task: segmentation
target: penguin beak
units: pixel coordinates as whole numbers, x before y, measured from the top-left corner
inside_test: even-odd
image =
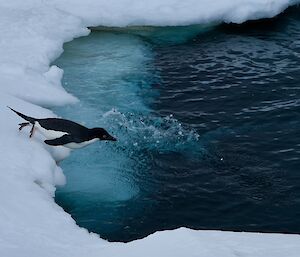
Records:
[[[110,136],[105,140],[113,141],[117,141],[117,139],[115,137],[111,136]]]

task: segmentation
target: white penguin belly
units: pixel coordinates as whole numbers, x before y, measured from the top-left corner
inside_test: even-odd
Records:
[[[94,139],[87,141],[82,142],[80,143],[76,143],[74,142],[63,145],[63,146],[71,149],[75,149],[82,148],[95,142],[99,140],[98,138],[94,138]]]
[[[67,132],[63,132],[59,131],[51,130],[44,129],[38,122],[35,122],[35,128],[39,130],[38,131],[42,134],[49,140],[50,140],[62,137],[64,135],[68,134]]]

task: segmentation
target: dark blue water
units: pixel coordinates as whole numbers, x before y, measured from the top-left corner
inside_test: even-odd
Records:
[[[75,152],[62,165],[68,181],[66,186],[57,191],[56,200],[80,225],[112,241],[128,241],[143,237],[155,231],[176,228],[183,226],[198,229],[300,233],[299,219],[300,211],[300,8],[293,8],[275,19],[249,23],[242,25],[222,25],[208,29],[189,27],[185,30],[173,28],[156,29],[148,27],[145,32],[137,31],[95,31],[89,37],[79,39],[65,45],[65,52],[56,64],[65,70],[64,87],[82,101],[76,105],[57,110],[60,115],[84,123],[89,126],[104,126],[120,139],[116,144],[97,144]]]

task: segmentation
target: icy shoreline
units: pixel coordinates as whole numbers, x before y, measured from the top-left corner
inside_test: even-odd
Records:
[[[292,235],[241,233],[210,231],[195,231],[184,228],[172,231],[158,232],[144,239],[125,244],[121,243],[109,243],[77,226],[69,214],[65,213],[62,208],[55,204],[53,197],[56,185],[66,183],[61,169],[54,162],[69,153],[64,149],[52,149],[45,146],[39,138],[29,140],[26,133],[19,133],[17,129],[18,117],[7,109],[8,105],[36,117],[55,116],[48,110],[39,106],[47,107],[67,104],[79,101],[64,90],[61,84],[62,70],[49,64],[63,52],[63,43],[72,40],[76,37],[89,35],[88,26],[106,25],[113,26],[142,25],[182,25],[223,21],[230,22],[242,22],[246,20],[274,16],[290,5],[300,1],[280,0],[276,1],[266,0],[222,1],[218,4],[210,1],[188,1],[177,6],[175,1],[168,0],[163,3],[157,2],[146,5],[139,2],[119,1],[106,2],[90,0],[84,4],[74,1],[56,1],[47,2],[35,0],[22,1],[17,0],[0,4],[0,29],[2,33],[0,52],[0,79],[1,83],[0,102],[2,124],[0,128],[1,150],[1,169],[0,252],[1,256],[119,256],[198,256],[299,256],[300,244],[300,236]],[[204,5],[205,9],[200,8]]]

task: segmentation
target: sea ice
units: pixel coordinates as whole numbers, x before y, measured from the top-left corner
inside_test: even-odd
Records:
[[[182,25],[215,23],[223,21],[239,23],[249,19],[272,17],[298,1],[278,0],[221,0],[217,1],[199,0],[178,1],[172,0],[157,1],[119,0],[103,1],[89,0],[85,1],[55,0],[48,1],[36,0],[13,0],[0,2],[0,30],[1,34],[0,47],[0,107],[1,115],[0,138],[1,145],[0,150],[0,256],[10,257],[25,256],[35,257],[102,256],[229,256],[268,256],[272,257],[299,256],[300,248],[300,235],[284,235],[222,232],[212,231],[195,231],[184,229],[156,233],[148,238],[126,244],[118,243],[109,243],[77,226],[71,216],[55,203],[52,196],[56,185],[64,183],[64,177],[48,148],[42,142],[41,137],[29,139],[27,134],[17,130],[17,123],[22,120],[5,107],[8,105],[29,115],[38,117],[55,116],[52,112],[41,107],[57,106],[78,101],[75,97],[67,93],[60,85],[61,71],[56,67],[49,66],[63,51],[63,43],[89,33],[87,26],[170,25]],[[63,153],[53,152],[57,159]]]

